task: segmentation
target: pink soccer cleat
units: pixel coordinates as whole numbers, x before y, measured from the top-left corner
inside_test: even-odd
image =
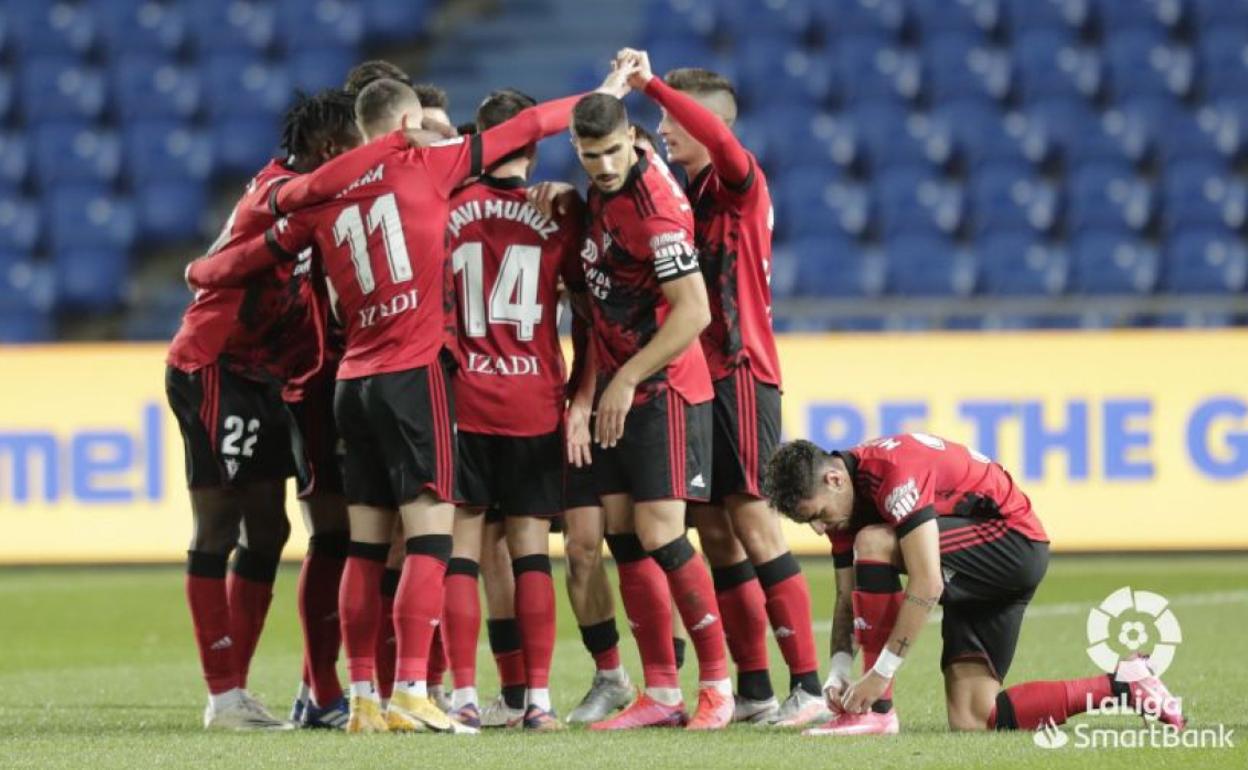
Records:
[[[872,711],[861,714],[842,712],[820,726],[807,729],[802,734],[808,736],[851,736],[874,735],[891,735],[899,733],[899,722],[895,708],[883,714]]]
[[[633,703],[613,717],[590,724],[589,729],[598,731],[635,729],[649,727],[680,727],[686,724],[687,718],[683,704],[669,705],[658,702],[642,691]]]
[[[687,727],[688,730],[717,730],[726,727],[732,722],[735,709],[735,702],[733,696],[721,692],[713,687],[701,687],[699,691],[697,708]]]
[[[1154,717],[1161,722],[1182,731],[1186,725],[1186,719],[1182,713],[1181,701],[1172,695],[1160,678],[1152,670],[1147,657],[1137,654],[1120,664],[1116,676],[1118,681],[1126,683],[1129,689],[1130,704],[1141,712],[1145,718]]]

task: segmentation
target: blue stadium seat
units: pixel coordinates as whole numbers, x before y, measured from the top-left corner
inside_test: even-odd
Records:
[[[1218,153],[1231,161],[1240,160],[1248,151],[1248,94],[1244,97],[1203,103],[1197,109],[1195,116],[1198,127],[1210,140]]]
[[[0,132],[0,195],[6,196],[20,189],[26,180],[31,161],[28,135],[24,132]]]
[[[1020,164],[997,164],[983,168],[970,179],[970,204],[976,232],[981,234],[997,231],[1030,231],[1041,234],[1052,232],[1059,221],[1061,196],[1057,186],[1035,174],[1027,166]]]
[[[1192,0],[1196,22],[1204,31],[1231,26],[1243,27],[1248,24],[1248,0]]]
[[[1237,230],[1248,224],[1248,185],[1238,176],[1229,172],[1220,164],[1192,161],[1166,167],[1163,183],[1163,218],[1170,232],[1193,227],[1221,226]]]
[[[201,56],[236,50],[262,51],[268,48],[274,39],[275,27],[275,10],[272,4],[266,0],[220,0],[216,2],[191,2],[183,5],[191,32]]]
[[[836,69],[830,59],[821,54],[811,54],[801,49],[787,49],[777,52],[770,52],[766,58],[743,61],[737,89],[754,109],[761,110],[787,105],[804,105],[815,106],[830,103],[837,89]]]
[[[1159,33],[1137,29],[1114,33],[1107,41],[1105,47],[1111,88],[1117,99],[1170,96],[1184,99],[1192,92],[1195,78],[1195,58],[1189,49],[1169,42]]]
[[[40,122],[70,119],[95,119],[102,113],[106,100],[106,87],[103,75],[98,69],[81,65],[76,59],[60,57],[45,57],[26,61],[21,71],[21,98],[27,121]]]
[[[1089,231],[1077,236],[1073,241],[1072,254],[1072,289],[1088,294],[1116,295],[1127,294],[1150,294],[1156,286],[1160,267],[1160,259],[1156,248],[1146,242],[1126,233],[1110,231]]]
[[[865,150],[859,138],[858,128],[848,113],[830,114],[824,113],[815,116],[811,122],[810,129],[814,139],[811,150],[820,162],[830,162],[846,170],[865,160]],[[804,157],[806,153],[789,153],[800,166],[809,161]]]
[[[234,117],[214,122],[211,128],[211,140],[217,169],[222,172],[239,175],[254,175],[276,152],[279,139],[279,122],[276,118],[250,117]]]
[[[1102,228],[1125,229],[1141,232],[1150,225],[1156,212],[1157,195],[1147,180],[1136,175],[1124,164],[1103,162],[1087,164],[1076,169],[1068,178],[1068,227],[1077,231]]]
[[[1248,287],[1248,249],[1240,236],[1224,230],[1197,230],[1178,234],[1166,243],[1167,258],[1162,281],[1163,288],[1176,293],[1241,293]]]
[[[126,120],[154,118],[188,118],[196,114],[201,100],[201,84],[198,70],[179,65],[164,57],[147,54],[127,55],[117,57],[112,69],[112,84],[118,107],[118,113]]]
[[[851,113],[857,136],[861,138],[871,169],[875,172],[897,166],[911,166],[927,164],[933,167],[943,167],[951,160],[954,150],[953,132],[948,122],[939,117],[907,112],[890,103],[876,103],[858,105]]]
[[[1048,245],[1027,232],[1000,232],[976,241],[974,246],[980,273],[981,287],[986,294],[1005,296],[1055,296],[1064,293],[1067,284],[1069,268],[1067,255],[1064,250]]]
[[[1242,97],[1248,90],[1248,41],[1245,37],[1248,24],[1237,26],[1211,28],[1204,32],[1197,43],[1205,93],[1209,97],[1217,99]]]
[[[386,41],[409,41],[424,33],[429,15],[431,3],[427,0],[407,0],[403,2],[394,2],[394,0],[363,0],[361,4],[363,8],[366,35],[371,39]]]
[[[322,89],[341,87],[347,72],[357,63],[358,57],[356,49],[352,47],[327,47],[312,49],[299,49],[291,52],[287,61],[292,86],[309,93],[313,93]]]
[[[1017,113],[1003,114],[989,103],[960,101],[940,105],[934,113],[953,131],[957,153],[969,168],[974,169],[986,164],[1001,162],[1020,163],[1042,163],[1049,154],[1049,145],[1046,135]]]
[[[1184,21],[1186,8],[1184,0],[1095,0],[1096,14],[1102,30],[1111,31],[1138,29],[1159,33],[1169,33],[1179,28]]]
[[[1084,102],[1076,100],[1054,100],[1038,103],[1028,112],[1032,119],[1043,126],[1069,167],[1105,161],[1133,163],[1139,161],[1147,147],[1131,143],[1125,131],[1115,131],[1110,128],[1112,121],[1107,119],[1105,114],[1095,111]]]
[[[34,251],[40,240],[42,220],[40,209],[35,201],[17,196],[0,196],[0,251],[29,254]]]
[[[1040,29],[1056,31],[1073,36],[1085,28],[1090,20],[1091,10],[1089,0],[1006,0],[1006,14],[1010,28],[1017,34],[1021,31]]]
[[[137,224],[138,238],[143,241],[156,243],[198,238],[201,234],[201,216],[207,207],[208,198],[206,186],[201,182],[194,180],[151,181],[136,190],[134,201]]]
[[[963,191],[958,184],[936,176],[926,169],[919,167],[897,167],[889,170],[875,178],[874,186],[882,231],[887,236],[902,234],[915,234],[933,236],[941,234],[950,235],[956,232],[962,223],[965,208]]]
[[[923,62],[927,77],[927,88],[929,97],[938,103],[958,99],[986,99],[1001,101],[1009,96],[1012,85],[1012,62],[1007,50],[977,44],[975,39],[966,34],[927,39],[923,48]]]
[[[1225,162],[1225,158],[1213,136],[1201,127],[1197,119],[1186,107],[1167,98],[1133,100],[1123,104],[1121,110],[1133,119],[1149,126],[1154,152],[1164,165],[1187,160],[1202,160]]]
[[[900,102],[913,100],[919,95],[922,84],[921,64],[917,55],[902,48],[885,44],[878,38],[865,37],[842,40],[834,51],[846,101],[850,103],[891,99]]]
[[[75,310],[102,311],[114,309],[122,303],[130,269],[128,253],[123,249],[85,247],[55,252],[52,261],[57,276],[58,306]]]
[[[834,174],[825,175],[820,169],[794,170],[779,180],[779,188],[775,190],[777,213],[787,233],[793,237],[837,236],[847,238],[861,237],[870,227],[872,210],[869,189],[864,185],[839,178]]]
[[[900,36],[907,22],[907,10],[903,0],[826,0],[813,3],[814,24],[823,30],[824,34],[832,38],[838,38],[843,42],[866,35],[884,36],[895,39]]]
[[[91,185],[76,185],[54,189],[43,197],[44,215],[47,226],[50,247],[55,252],[82,249],[110,249],[128,250],[134,241],[136,233],[135,213],[132,203],[128,199],[110,194],[105,188]]]
[[[136,184],[143,185],[155,181],[206,181],[213,169],[213,150],[211,142],[204,132],[173,121],[138,121],[127,124],[124,130],[123,139],[126,169],[129,176]]]
[[[229,116],[277,116],[287,105],[291,95],[290,81],[283,67],[258,57],[243,56],[236,52],[209,57],[205,65],[205,100],[214,119]]]
[[[879,251],[864,250],[846,240],[834,238],[800,239],[791,244],[798,261],[798,293],[804,296],[823,297],[874,297],[882,294],[886,285],[886,261]]]
[[[993,34],[999,27],[1003,16],[1001,0],[909,0],[909,5],[917,25],[924,35],[943,34],[977,35],[983,38]]]
[[[175,53],[181,49],[186,38],[186,19],[179,5],[154,2],[147,0],[112,0],[105,2],[98,2],[94,6],[101,35],[109,50],[117,54],[128,52],[148,51],[167,55]]]
[[[819,5],[808,0],[773,0],[764,4],[753,0],[721,0],[718,11],[721,29],[738,41],[747,40],[752,41],[760,37],[785,38],[796,41],[802,37],[813,22],[812,5]]]
[[[13,27],[13,38],[26,56],[51,54],[79,56],[91,51],[96,38],[96,26],[90,4],[73,4],[62,2],[28,2],[24,3],[9,3],[7,8]]]
[[[1051,29],[1025,32],[1015,45],[1017,80],[1022,98],[1027,102],[1053,98],[1095,98],[1101,91],[1104,75],[1101,57],[1095,49],[1075,44]],[[1028,4],[1043,5],[1048,0],[1026,0]]]
[[[34,134],[35,142],[34,154],[36,177],[42,187],[67,183],[92,182],[111,184],[118,178],[121,168],[121,144],[116,132],[76,123],[42,125]]]
[[[278,41],[289,51],[293,52],[309,47],[354,47],[360,43],[364,34],[365,17],[362,7],[353,0],[276,0],[276,22],[280,35]]]
[[[786,300],[796,295],[800,285],[799,276],[800,261],[796,252],[786,244],[779,244],[772,250],[771,267],[769,286],[773,300]]]
[[[0,71],[0,122],[7,122],[14,110],[16,92],[15,79],[11,71],[6,69]]]
[[[956,249],[945,237],[908,235],[890,239],[886,243],[888,286],[890,293],[911,296],[968,296],[976,289],[977,273],[974,257],[968,251]]]
[[[56,292],[55,274],[49,265],[28,261],[11,264],[7,270],[0,270],[0,343],[30,343],[51,341],[55,335],[55,326],[52,310]]]

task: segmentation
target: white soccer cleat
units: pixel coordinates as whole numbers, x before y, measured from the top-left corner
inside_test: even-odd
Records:
[[[596,672],[590,689],[575,708],[566,717],[567,723],[593,723],[601,721],[617,710],[628,706],[634,699],[635,693],[626,674],[620,679],[603,676],[600,672]]]
[[[732,719],[732,723],[767,724],[773,722],[780,707],[775,697],[764,700],[755,700],[743,697],[738,694],[734,696],[734,709]]]
[[[780,706],[774,718],[769,724],[778,727],[801,727],[818,722],[825,722],[833,718],[833,714],[827,708],[826,699],[821,695],[813,695],[797,685]]]
[[[295,728],[294,724],[274,717],[260,702],[244,690],[239,690],[237,695],[215,705],[210,698],[204,713],[204,728],[212,730],[263,731],[276,731],[291,730]]]
[[[518,727],[522,724],[524,716],[524,709],[512,709],[507,704],[501,693],[496,699],[487,705],[481,713],[481,728],[513,728]]]

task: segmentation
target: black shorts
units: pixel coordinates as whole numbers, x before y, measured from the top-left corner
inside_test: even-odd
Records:
[[[944,645],[941,661],[942,670],[953,662],[973,659],[986,661],[998,681],[1004,680],[1013,660],[1025,611],[1047,569],[1049,552],[1048,543],[1033,541],[1006,527],[1003,520],[942,516],[937,518],[941,541],[941,563],[945,585],[941,601],[944,613],[942,627]]]
[[[584,466],[579,468],[565,462],[564,466],[563,487],[565,509],[569,510],[578,508],[593,507],[600,507],[601,503],[595,482],[594,472],[592,464]]]
[[[623,436],[615,446],[605,449],[595,443],[592,447],[592,468],[599,495],[629,494],[635,502],[675,499],[703,502],[707,501],[711,485],[711,402],[691,405],[670,389],[638,406],[634,406],[627,415]]]
[[[444,360],[426,367],[337,381],[333,413],[345,448],[343,468],[344,486],[348,503],[394,508],[417,499],[422,493],[429,492],[442,501],[454,502],[459,499],[455,475],[457,449],[454,434],[455,420],[453,398],[447,386],[449,378]]]
[[[293,474],[289,417],[276,385],[248,380],[214,363],[189,374],[171,366],[166,368],[166,395],[179,426],[184,445],[187,484],[190,489],[239,485],[263,481],[281,481]]]
[[[467,432],[459,432],[459,480],[463,505],[481,508],[497,508],[501,516],[555,516],[563,511],[563,447],[562,432],[557,432],[533,437],[502,436]]]
[[[714,382],[715,396],[713,410],[713,477],[710,496],[711,503],[722,504],[729,495],[738,494],[756,498],[762,498],[762,477],[766,464],[780,441],[781,401],[779,388],[757,379],[747,366],[740,366],[733,374]]]
[[[343,447],[335,424],[333,408],[336,384],[332,371],[315,378],[304,386],[302,400],[286,402],[291,416],[291,441],[299,498],[303,499],[315,494],[344,494],[344,487],[342,475]]]

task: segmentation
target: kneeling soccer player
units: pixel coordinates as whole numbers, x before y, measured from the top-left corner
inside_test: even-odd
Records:
[[[1110,697],[1132,704],[1151,703],[1160,721],[1181,729],[1185,723],[1179,704],[1140,656],[1123,663],[1116,673],[1063,681],[1025,683],[1001,689],[1013,658],[1024,613],[1047,569],[1049,546],[1046,534],[1029,501],[1002,466],[957,443],[925,434],[903,434],[878,439],[845,451],[825,452],[808,440],[783,445],[769,461],[766,491],[777,510],[831,538],[837,570],[837,599],[832,632],[833,666],[824,688],[830,706],[840,714],[806,735],[896,734],[900,726],[892,702],[892,680],[937,602],[943,606],[941,667],[944,674],[948,722],[952,730],[1032,729],[1045,724],[1059,724]],[[865,675],[853,682],[850,675],[853,651],[851,630],[863,652]],[[904,592],[899,574],[910,575]]]

